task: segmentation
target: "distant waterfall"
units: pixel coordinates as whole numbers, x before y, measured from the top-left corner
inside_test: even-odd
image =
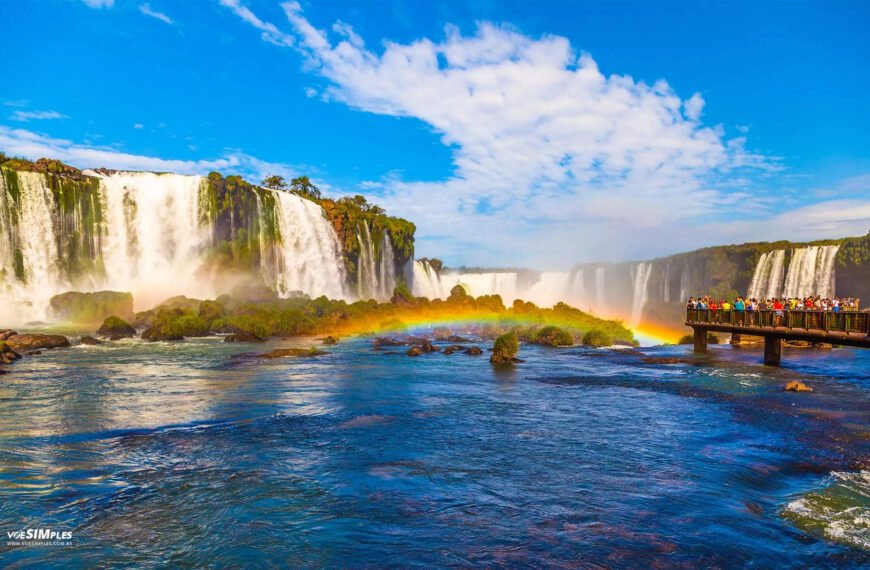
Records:
[[[596,306],[602,311],[606,309],[605,284],[606,277],[605,276],[605,268],[602,266],[598,266],[595,271],[595,292],[596,296],[595,298]]]
[[[629,325],[636,326],[640,324],[643,310],[648,299],[648,292],[647,288],[649,280],[651,274],[652,264],[647,262],[641,262],[632,267],[632,296],[631,315]]]
[[[473,296],[489,295],[496,294],[501,296],[504,303],[510,306],[518,297],[518,274],[514,272],[484,272],[478,273],[452,272],[448,271],[442,273],[443,290],[448,294],[451,288],[457,284],[461,284]]]
[[[754,271],[748,292],[749,298],[762,299],[769,299],[779,297],[782,290],[784,277],[784,270],[785,250],[775,250],[770,252],[766,252],[761,255]]]
[[[812,246],[795,249],[792,255],[784,285],[782,296],[787,297],[803,297],[811,295],[818,295],[824,297],[832,297],[835,292],[835,282],[834,265],[839,248],[838,244],[830,246]]]
[[[396,284],[395,274],[396,270],[396,258],[394,249],[389,235],[385,232],[382,240],[381,255],[379,262],[379,281],[381,289],[381,297],[386,300],[392,297]]]

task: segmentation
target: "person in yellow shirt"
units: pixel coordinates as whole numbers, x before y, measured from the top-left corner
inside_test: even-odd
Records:
[[[721,306],[721,307],[723,311],[727,311],[731,310],[732,306],[729,302],[728,300],[723,300]]]

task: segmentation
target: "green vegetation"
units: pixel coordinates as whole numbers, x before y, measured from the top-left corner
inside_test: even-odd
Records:
[[[128,322],[121,318],[116,316],[110,316],[105,319],[103,323],[97,331],[97,335],[107,337],[130,337],[136,335],[136,330]]]
[[[528,340],[528,342],[545,346],[562,347],[571,346],[575,343],[572,335],[566,331],[556,326],[549,325],[539,329],[535,330]]]
[[[490,360],[493,364],[508,364],[516,361],[516,356],[519,350],[519,339],[516,331],[511,331],[496,338],[493,347],[493,353]]]
[[[611,346],[613,345],[613,338],[605,331],[598,329],[592,329],[584,334],[581,341],[584,346],[596,348]]]

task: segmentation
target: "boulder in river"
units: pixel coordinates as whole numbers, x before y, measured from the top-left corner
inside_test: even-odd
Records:
[[[519,349],[519,339],[516,331],[499,336],[496,340],[493,347],[493,354],[491,355],[490,362],[496,365],[513,364],[522,361],[515,357]]]
[[[419,346],[413,346],[407,351],[407,355],[412,357],[417,356],[424,354],[424,350]]]
[[[784,391],[807,392],[812,392],[813,390],[812,388],[799,381],[789,381],[784,387]]]
[[[104,321],[96,333],[98,336],[107,337],[115,340],[117,337],[126,338],[134,337],[137,330],[126,321],[119,317],[115,316],[109,316]]]
[[[77,323],[88,324],[93,324],[101,322],[111,315],[119,315],[124,319],[133,319],[133,295],[128,292],[102,291],[85,293],[73,291],[54,296],[50,300],[51,314],[55,319]]]
[[[294,348],[276,349],[269,352],[258,355],[261,358],[266,358],[270,359],[288,357],[308,357],[319,356],[327,354],[326,352],[320,351],[313,347],[309,348]]]
[[[15,331],[10,329],[3,329],[5,330],[0,330],[0,341],[4,341],[6,340],[11,336],[19,334]]]
[[[21,355],[12,348],[9,344],[4,341],[0,341],[0,364],[10,364],[16,360],[21,358]]]
[[[224,339],[224,342],[234,343],[235,342],[265,342],[265,339],[251,333],[243,332],[238,332],[226,336]]]
[[[9,336],[5,342],[14,350],[18,352],[26,352],[41,349],[50,349],[70,346],[69,340],[64,336],[60,335],[38,334],[18,334]]]
[[[463,351],[465,347],[458,345],[454,345],[447,346],[444,350],[444,355],[448,355],[452,354],[456,352]]]
[[[82,345],[101,345],[104,343],[97,339],[90,336],[82,336],[80,340]]]
[[[481,355],[483,354],[483,350],[479,347],[475,346],[472,346],[465,349],[464,353],[468,355],[477,356]]]
[[[338,343],[338,339],[337,338],[330,335],[322,339],[323,344],[328,346],[332,345],[336,345]]]
[[[184,340],[184,336],[166,332],[160,327],[152,327],[142,332],[141,338],[150,342],[163,341],[179,341]]]

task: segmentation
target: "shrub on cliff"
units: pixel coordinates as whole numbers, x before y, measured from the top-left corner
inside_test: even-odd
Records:
[[[463,300],[469,297],[468,293],[462,285],[456,284],[450,291],[449,300],[454,301],[459,300]]]
[[[406,305],[404,306],[412,305],[415,301],[414,296],[405,284],[399,284],[394,290],[391,300],[391,303],[395,305]]]
[[[613,344],[613,340],[611,336],[599,329],[593,329],[583,334],[582,343],[585,346],[598,348],[610,346]]]

